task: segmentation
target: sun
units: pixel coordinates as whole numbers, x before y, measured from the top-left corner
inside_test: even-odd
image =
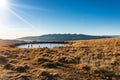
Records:
[[[0,0],[0,8],[3,9],[8,8],[8,4],[9,6],[8,1],[9,0]]]

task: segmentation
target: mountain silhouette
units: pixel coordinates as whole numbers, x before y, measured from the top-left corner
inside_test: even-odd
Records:
[[[19,38],[16,40],[24,40],[37,41],[63,41],[76,40],[85,40],[96,39],[107,38],[111,38],[111,36],[94,36],[90,35],[78,34],[48,34],[46,35],[36,36],[32,36]]]

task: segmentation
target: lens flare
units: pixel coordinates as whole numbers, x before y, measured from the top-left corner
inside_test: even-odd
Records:
[[[8,8],[8,4],[9,6],[8,1],[9,0],[0,0],[0,8],[5,9],[3,8]]]
[[[30,27],[28,28],[32,28],[32,30],[35,26],[30,22],[26,19],[25,18],[23,15],[26,14],[27,17],[28,15],[30,14],[25,12],[28,12],[22,9],[31,10],[31,9],[34,10],[45,10],[37,7],[36,7],[28,5],[18,4],[17,5],[16,1],[12,0],[0,0],[0,38],[4,38],[2,39],[8,38],[13,36],[14,38],[15,36],[15,35],[10,34],[10,35],[7,34],[13,32],[12,28],[11,30],[10,28],[15,24],[10,22],[15,19],[14,18],[15,17],[19,20],[25,24],[26,24]],[[20,16],[20,11],[22,13]],[[13,19],[11,18],[13,17]],[[17,34],[16,36],[17,37]]]

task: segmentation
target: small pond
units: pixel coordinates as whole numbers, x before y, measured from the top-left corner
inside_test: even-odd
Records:
[[[16,46],[18,48],[42,48],[46,47],[51,48],[63,46],[67,45],[63,43],[37,43],[35,44],[24,44]]]

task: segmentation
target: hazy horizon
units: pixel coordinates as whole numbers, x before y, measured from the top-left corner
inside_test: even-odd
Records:
[[[118,0],[73,0],[28,0],[0,0],[0,39],[12,39],[29,36],[37,36],[45,34],[52,34],[57,33],[55,34],[61,33],[59,34],[69,33],[74,34],[74,33],[78,34],[97,35],[120,35],[120,10],[120,1]]]

